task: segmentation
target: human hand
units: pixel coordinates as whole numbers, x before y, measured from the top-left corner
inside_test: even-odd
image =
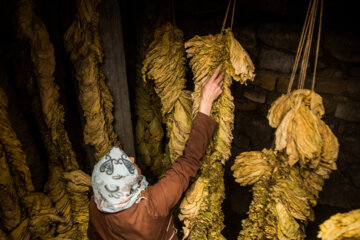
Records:
[[[211,77],[204,81],[202,85],[201,96],[199,108],[199,112],[201,112],[209,116],[211,111],[213,101],[215,101],[222,92],[223,80],[224,76],[224,72],[220,73],[221,68],[223,64],[220,64],[215,70]]]

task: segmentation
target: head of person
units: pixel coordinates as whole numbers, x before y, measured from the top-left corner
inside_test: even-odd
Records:
[[[113,213],[121,211],[131,207],[139,198],[141,191],[145,189],[148,185],[145,177],[141,175],[137,167],[134,163],[134,159],[130,159],[124,151],[117,147],[113,147],[94,167],[92,174],[92,184],[94,195],[94,200],[99,210],[103,212]]]

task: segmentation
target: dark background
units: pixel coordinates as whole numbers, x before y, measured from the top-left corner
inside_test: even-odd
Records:
[[[303,0],[237,0],[233,31],[235,36],[249,53],[255,64],[257,77],[254,82],[244,86],[235,83],[232,87],[236,107],[234,137],[232,150],[233,156],[227,163],[225,176],[226,196],[223,206],[225,217],[225,228],[222,234],[229,239],[236,239],[241,227],[241,220],[245,218],[251,198],[250,188],[241,187],[235,183],[230,170],[234,157],[243,151],[258,150],[271,146],[274,130],[268,126],[266,115],[271,103],[284,92],[289,76],[308,2]],[[324,119],[338,138],[341,146],[338,162],[338,169],[326,183],[315,210],[316,220],[310,223],[306,229],[307,239],[316,239],[319,224],[337,212],[344,212],[360,207],[360,178],[358,173],[360,169],[360,112],[360,33],[357,1],[324,0],[323,24],[318,72],[317,91],[323,96],[326,110]],[[0,84],[7,92],[9,99],[9,116],[22,143],[26,146],[27,142],[31,142],[37,146],[38,154],[28,159],[36,190],[41,190],[47,178],[47,170],[46,159],[30,106],[31,97],[26,90],[27,79],[31,74],[31,64],[29,60],[29,49],[26,42],[17,38],[16,25],[16,1],[2,0],[0,4]],[[66,109],[65,124],[82,169],[90,173],[89,163],[85,156],[81,123],[76,94],[76,83],[73,77],[73,68],[63,43],[63,35],[73,20],[76,7],[74,0],[35,0],[35,11],[45,24],[50,35],[50,39],[54,46],[56,57],[56,66],[55,79],[60,88],[61,101]],[[136,65],[139,61],[140,44],[144,38],[150,41],[153,28],[169,20],[171,15],[171,1],[155,0],[120,1],[122,24],[131,105],[134,109],[135,91]],[[178,27],[183,30],[185,41],[196,35],[216,34],[220,31],[228,1],[202,0],[174,0],[175,21]],[[192,89],[191,78],[191,71],[188,71],[188,88]],[[273,84],[262,86],[266,79],[272,79]],[[310,70],[314,59],[313,54],[310,58]],[[21,124],[26,125],[28,130],[20,129]]]

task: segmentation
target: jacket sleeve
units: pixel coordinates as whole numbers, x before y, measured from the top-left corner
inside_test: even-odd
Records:
[[[101,240],[101,238],[96,231],[95,228],[90,219],[89,218],[89,223],[87,231],[87,235],[89,240]]]
[[[201,159],[204,155],[210,140],[217,126],[217,122],[210,117],[200,112],[199,112],[194,120],[191,132],[184,149],[183,155],[177,159],[170,169],[165,173],[164,177],[155,184],[147,189],[150,195],[150,200],[155,210],[155,214],[161,216],[165,216],[169,215],[170,211],[177,203],[180,199],[183,193],[187,188],[191,177],[195,177],[197,172],[201,166]]]

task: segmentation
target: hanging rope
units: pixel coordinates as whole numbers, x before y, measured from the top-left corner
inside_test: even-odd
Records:
[[[301,57],[302,55],[302,60],[300,68],[298,84],[298,89],[304,88],[308,64],[313,36],[315,23],[319,0],[310,0],[305,20],[301,35],[297,52],[296,56],[288,87],[287,94],[291,92],[292,87]],[[316,54],[315,57],[314,72],[312,85],[312,89],[314,89],[315,83],[316,69],[318,60],[318,56],[320,39],[320,35],[322,23],[323,0],[321,0],[321,7],[319,21],[318,34]]]
[[[232,15],[230,29],[232,30],[233,25],[234,17],[235,12],[236,0],[234,0],[233,4]]]
[[[222,34],[225,28],[226,22],[226,20],[227,20],[230,7],[231,3],[231,0],[229,0],[229,1],[226,12],[223,22],[221,30],[221,32]]]
[[[308,27],[309,18],[311,6],[311,0],[309,2],[309,4],[305,20],[301,35],[298,48],[292,72],[289,83],[287,92],[288,94],[292,91],[291,90],[295,77],[299,61],[300,61],[301,54],[303,47],[305,39],[305,37]]]
[[[310,23],[308,35],[306,43],[300,71],[300,75],[298,85],[298,89],[303,89],[305,83],[309,57],[311,48],[313,34],[314,30],[314,26],[316,17],[317,8],[318,4],[318,0],[314,0],[310,18]]]
[[[312,84],[312,88],[311,88],[314,92],[315,83],[316,79],[315,81],[317,67],[319,51],[320,40],[321,34],[322,24],[323,6],[323,0],[321,0],[320,18],[319,21],[318,35],[317,44],[315,60],[314,67],[313,77]]]

